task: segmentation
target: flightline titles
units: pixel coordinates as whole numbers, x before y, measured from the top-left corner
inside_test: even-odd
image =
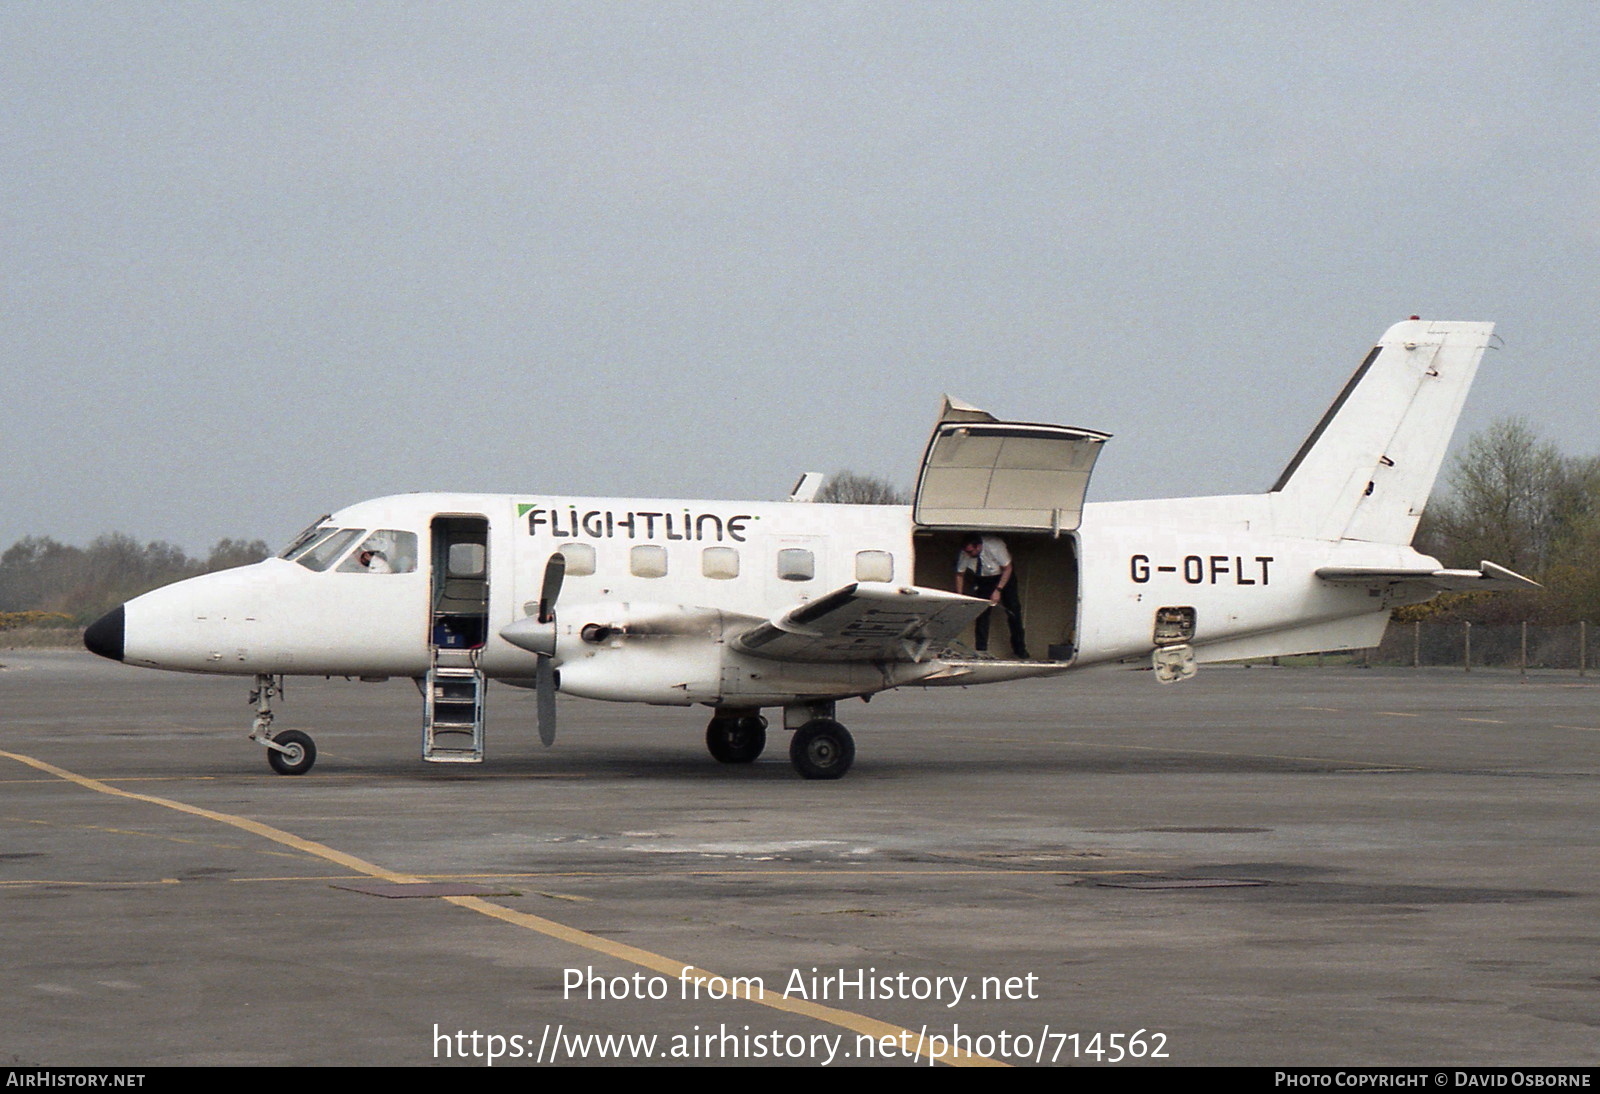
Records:
[[[574,539],[584,537],[594,539],[617,538],[625,533],[627,539],[664,539],[672,541],[724,541],[746,542],[746,523],[758,519],[752,514],[737,514],[725,517],[714,513],[696,513],[686,508],[678,512],[658,511],[631,511],[620,513],[610,510],[579,511],[574,505],[564,509],[527,507],[524,511],[529,535],[539,535],[543,529],[556,538]]]
[[[814,966],[808,971],[791,969],[780,994],[783,999],[799,999],[813,1002],[910,1001],[938,1001],[951,1009],[964,1000],[1037,1000],[1037,973],[1006,977],[981,976],[972,995],[967,992],[971,976],[921,976],[903,972],[879,974],[875,968],[823,972]],[[672,983],[667,977],[636,972],[630,975],[605,977],[591,967],[563,969],[563,999],[580,998],[592,1001],[658,1001],[672,997],[683,1000],[766,999],[768,991],[763,976],[718,977],[685,965],[680,971],[675,996]]]

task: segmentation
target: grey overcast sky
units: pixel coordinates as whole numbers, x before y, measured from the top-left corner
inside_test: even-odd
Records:
[[[908,483],[943,390],[1011,416],[1112,431],[1091,499],[1264,490],[1378,334],[1404,316],[1497,321],[1504,346],[1487,357],[1458,436],[1515,413],[1573,455],[1596,452],[1600,317],[1600,7],[1592,3],[1100,3],[7,3],[0,10],[5,109],[0,114],[0,301],[4,310],[0,547],[31,533],[81,543],[106,530],[202,549],[224,535],[283,541],[320,512],[371,496],[414,490],[780,498],[800,470],[854,468]]]

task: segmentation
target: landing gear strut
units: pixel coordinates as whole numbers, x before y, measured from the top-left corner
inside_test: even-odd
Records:
[[[274,716],[271,706],[272,697],[283,694],[282,678],[266,674],[257,674],[249,700],[257,708],[249,738],[268,748],[268,761],[273,770],[282,775],[300,775],[310,770],[316,760],[316,749],[312,737],[302,732],[291,730],[272,735],[270,729]]]
[[[760,756],[765,747],[767,720],[758,713],[741,716],[719,715],[711,719],[706,732],[706,744],[711,755],[720,762],[730,764],[751,763]]]

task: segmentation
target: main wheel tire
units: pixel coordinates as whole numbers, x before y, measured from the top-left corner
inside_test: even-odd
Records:
[[[275,735],[272,741],[285,747],[287,752],[268,748],[268,760],[271,767],[280,775],[300,775],[310,771],[316,759],[316,748],[311,737],[299,731],[290,730]]]
[[[707,726],[706,741],[709,752],[719,762],[731,764],[751,763],[761,755],[766,743],[766,719],[758,715],[742,717],[714,717]]]
[[[801,776],[808,779],[836,779],[842,777],[851,767],[855,753],[853,738],[843,725],[828,719],[817,719],[804,725],[795,731],[790,747],[790,756],[794,767]]]

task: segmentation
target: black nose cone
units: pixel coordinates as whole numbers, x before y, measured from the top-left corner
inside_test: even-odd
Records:
[[[87,627],[84,633],[84,643],[87,649],[96,654],[113,660],[122,661],[124,657],[125,627],[125,615],[123,606],[119,606]]]

